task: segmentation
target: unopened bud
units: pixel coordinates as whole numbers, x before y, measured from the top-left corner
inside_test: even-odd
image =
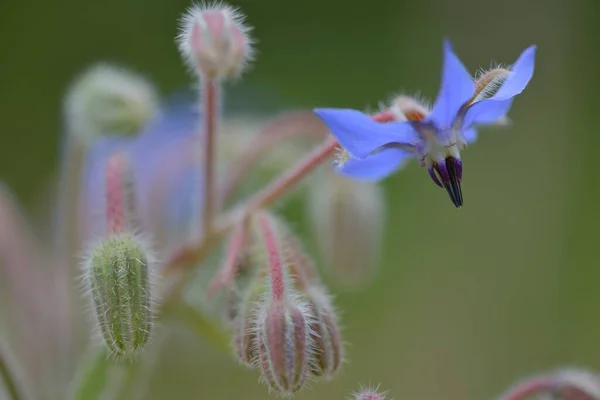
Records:
[[[334,280],[343,285],[356,285],[368,280],[373,273],[376,266],[379,254],[383,228],[383,221],[385,204],[381,187],[374,183],[355,181],[333,173],[328,173],[318,177],[314,182],[308,197],[310,217],[312,231],[321,254],[324,267]]]
[[[429,106],[425,104],[420,100],[406,95],[399,95],[393,99],[390,106],[390,110],[397,121],[420,121],[426,117],[429,113]]]
[[[475,82],[475,93],[470,103],[474,103],[491,97],[495,94],[510,75],[510,71],[503,68],[497,68],[481,73]]]
[[[182,18],[180,32],[177,39],[181,53],[187,63],[204,78],[211,80],[216,79],[225,79],[237,76],[241,73],[247,63],[252,57],[252,40],[249,34],[250,28],[244,24],[244,16],[236,9],[221,3],[215,3],[207,6],[194,6],[188,10]]]
[[[593,372],[581,369],[570,368],[567,368],[531,377],[519,382],[499,397],[502,400],[523,400],[539,396],[539,397],[546,396],[553,399],[576,400],[596,400],[600,399],[600,380],[598,375]]]
[[[309,324],[312,319],[308,309],[303,303],[293,302],[288,299],[267,301],[259,316],[256,337],[258,358],[263,380],[274,390],[283,395],[292,395],[303,387],[309,374],[312,351],[311,337]]]
[[[314,376],[330,379],[339,371],[343,361],[344,354],[344,350],[338,325],[338,319],[332,304],[330,297],[323,287],[319,286],[313,286],[306,291],[305,295],[314,316],[311,325],[311,336],[313,340],[316,354],[314,362],[311,367],[311,371]]]
[[[570,400],[600,400],[600,377],[595,373],[581,369],[568,368],[568,369],[561,370],[556,374],[557,386],[556,392],[561,396],[560,398]]]
[[[247,291],[240,296],[238,295],[239,300],[236,306],[235,317],[232,322],[232,330],[233,346],[236,357],[241,364],[250,367],[256,366],[257,360],[257,350],[256,346],[257,328],[256,324],[260,307],[260,301],[268,289],[264,282],[264,278],[259,277]]]
[[[67,128],[71,137],[87,145],[101,135],[109,134],[120,135],[132,135],[137,134],[150,118],[155,115],[158,107],[157,95],[154,88],[143,78],[127,70],[105,64],[101,64],[92,67],[78,77],[67,94],[65,100],[65,112]]]
[[[135,350],[145,345],[149,340],[153,318],[150,275],[150,264],[152,260],[146,247],[136,236],[125,233],[105,237],[93,250],[87,263],[85,276],[91,295],[100,332],[109,351],[118,356],[128,357],[132,356]]]
[[[384,391],[383,393],[378,391],[378,388],[361,388],[359,391],[353,394],[353,400],[385,400],[387,395]]]

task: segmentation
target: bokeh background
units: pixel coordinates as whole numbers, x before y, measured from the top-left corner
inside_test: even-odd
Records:
[[[514,102],[511,127],[481,130],[478,142],[463,153],[465,206],[458,211],[415,163],[384,182],[388,207],[383,255],[378,274],[370,285],[354,292],[333,288],[343,314],[349,361],[340,377],[329,383],[318,383],[299,394],[298,399],[343,399],[361,384],[381,384],[396,399],[491,399],[514,381],[532,373],[566,364],[600,369],[600,265],[598,261],[600,185],[598,116],[599,28],[600,3],[596,0],[426,0],[416,1],[242,0],[230,2],[243,8],[258,40],[258,59],[234,93],[248,87],[276,97],[278,107],[371,107],[401,90],[434,99],[439,85],[442,37],[450,37],[458,54],[471,71],[489,66],[491,61],[510,63],[530,44],[538,44],[536,75],[523,95]],[[24,1],[0,0],[0,135],[0,176],[34,216],[58,168],[62,98],[72,78],[95,61],[115,61],[148,75],[164,94],[190,86],[191,79],[182,65],[174,42],[179,14],[189,5],[185,0]],[[169,339],[164,356],[151,378],[147,399],[268,399],[266,387],[257,385],[257,374],[237,366],[231,358],[182,330]],[[230,96],[236,107],[244,108],[245,99]]]

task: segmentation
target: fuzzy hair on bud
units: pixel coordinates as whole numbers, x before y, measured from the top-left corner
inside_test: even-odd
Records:
[[[152,291],[151,287],[153,260],[150,251],[142,240],[130,234],[123,233],[105,237],[92,250],[84,266],[84,277],[86,285],[91,296],[94,310],[100,333],[108,350],[113,354],[120,357],[131,357],[137,349],[142,348],[149,340],[152,328],[153,319]]]
[[[385,206],[382,188],[374,183],[356,181],[328,171],[311,182],[312,187],[308,194],[309,216],[310,225],[323,261],[324,268],[337,283],[349,286],[361,284],[369,280],[375,270],[380,250],[383,228]]]
[[[256,325],[261,302],[260,302],[268,289],[265,284],[264,277],[257,276],[255,280],[245,293],[238,295],[239,301],[236,308],[236,314],[232,322],[232,342],[235,356],[241,364],[250,367],[256,366],[257,362],[256,336],[257,330]]]
[[[302,301],[291,297],[279,300],[267,300],[259,313],[256,329],[256,349],[258,356],[258,362],[262,375],[262,379],[271,389],[284,396],[291,396],[303,387],[309,376],[313,353],[310,325],[312,318],[309,307]]]
[[[492,97],[500,88],[510,74],[509,70],[502,68],[494,68],[492,70],[481,72],[475,82],[476,87],[474,96],[473,97],[471,103],[475,103],[482,100]]]
[[[177,40],[181,54],[187,64],[204,79],[211,80],[234,78],[241,74],[246,65],[253,58],[253,40],[249,34],[251,28],[244,24],[245,16],[237,9],[219,2],[206,5],[194,5],[181,17],[180,28]]]
[[[143,78],[126,69],[106,64],[98,64],[90,68],[75,80],[65,97],[64,110],[68,132],[72,138],[86,145],[90,144],[93,140],[101,135],[109,134],[122,135],[135,135],[158,110],[158,98],[155,88]]]
[[[341,338],[337,315],[335,311],[330,297],[325,288],[319,285],[315,285],[308,288],[305,295],[314,316],[311,325],[311,336],[314,343],[315,353],[315,360],[311,368],[311,373],[316,377],[322,377],[329,380],[340,370],[344,359],[344,347]]]
[[[380,392],[378,388],[363,388],[361,387],[358,392],[352,394],[352,400],[386,400],[387,396],[387,392]]]
[[[405,95],[399,95],[392,99],[389,108],[397,121],[420,121],[428,115],[430,111],[430,106],[421,100],[416,98]]]

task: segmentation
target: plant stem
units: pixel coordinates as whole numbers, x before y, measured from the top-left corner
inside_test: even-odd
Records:
[[[294,167],[286,171],[254,196],[246,203],[236,208],[217,220],[210,231],[198,244],[188,248],[181,249],[171,259],[165,267],[164,273],[168,275],[171,271],[178,270],[178,266],[193,265],[192,261],[200,259],[214,242],[229,232],[251,213],[267,206],[286,193],[296,184],[332,155],[338,145],[337,139],[331,138],[326,140],[323,144],[302,160]]]
[[[24,396],[20,392],[18,384],[15,376],[15,372],[11,371],[7,357],[2,348],[0,348],[0,375],[6,386],[6,391],[10,399],[15,400],[23,400]]]
[[[220,191],[220,203],[223,204],[228,201],[231,196],[240,184],[253,165],[257,163],[263,155],[283,141],[294,138],[307,137],[313,139],[323,139],[327,133],[321,121],[311,111],[296,111],[283,114],[270,121],[256,136],[256,140],[251,147],[244,151],[228,171],[226,179]]]
[[[333,154],[338,145],[337,139],[331,138],[326,140],[323,144],[302,160],[294,167],[286,171],[264,189],[251,198],[247,204],[243,208],[246,214],[247,214],[270,205],[277,199],[288,192],[294,186]]]
[[[215,173],[215,157],[216,149],[215,147],[217,127],[219,118],[219,83],[211,79],[206,79],[202,81],[203,88],[202,93],[203,98],[202,102],[203,112],[201,116],[203,123],[203,137],[204,141],[202,149],[203,171],[204,175],[202,183],[203,189],[200,194],[204,197],[202,216],[202,236],[205,237],[209,235],[212,227],[214,213],[215,187],[214,183]]]

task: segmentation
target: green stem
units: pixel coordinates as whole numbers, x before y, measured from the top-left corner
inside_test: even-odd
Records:
[[[0,375],[5,384],[7,393],[12,400],[24,400],[25,396],[21,392],[18,385],[15,371],[11,369],[5,352],[1,348],[0,351],[0,371]]]

